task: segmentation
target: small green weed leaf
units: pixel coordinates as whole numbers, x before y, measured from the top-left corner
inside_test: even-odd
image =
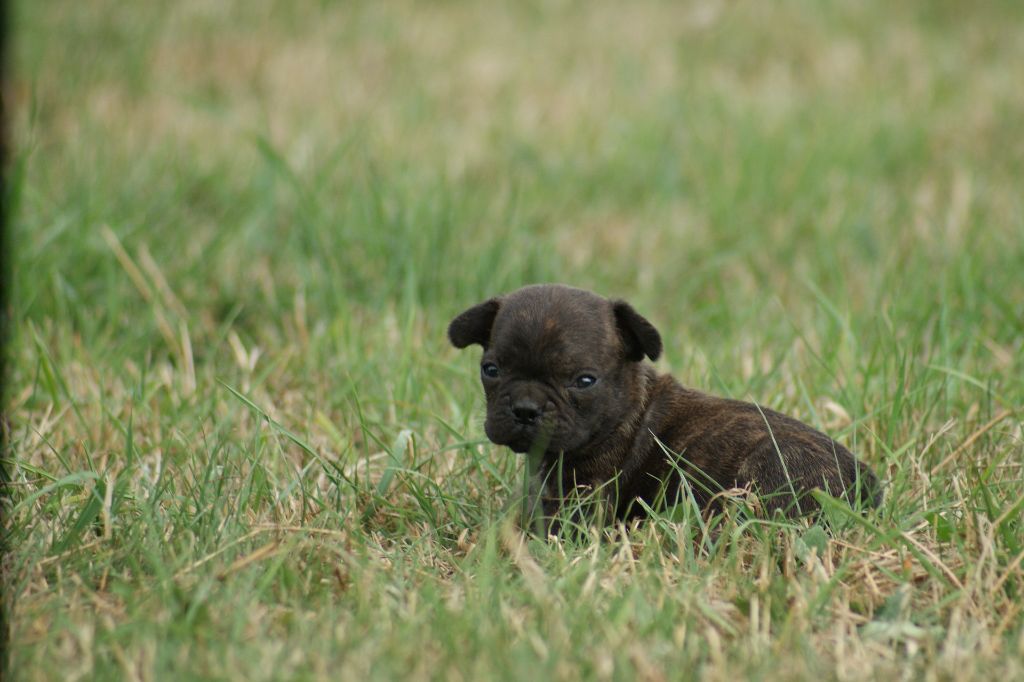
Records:
[[[811,527],[803,534],[801,538],[806,546],[810,549],[815,549],[819,557],[823,556],[827,548],[829,540],[828,535],[822,527],[816,525]]]
[[[956,528],[952,522],[943,514],[937,511],[933,511],[926,514],[925,517],[935,530],[936,538],[941,542],[950,542],[956,534]]]
[[[399,432],[392,445],[388,450],[389,459],[388,464],[376,488],[376,492],[378,496],[383,496],[387,491],[395,474],[402,467],[402,456],[407,450],[410,444],[413,440],[413,432],[408,429],[404,429]]]

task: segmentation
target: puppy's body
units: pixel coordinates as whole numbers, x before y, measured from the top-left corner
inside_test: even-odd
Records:
[[[856,497],[871,505],[879,503],[879,488],[874,474],[839,443],[795,419],[750,403],[710,396],[681,386],[669,375],[660,375],[643,358],[657,359],[662,343],[657,330],[625,302],[608,300],[586,291],[558,285],[535,285],[474,306],[453,320],[448,330],[452,343],[461,348],[476,342],[485,348],[480,369],[489,408],[485,429],[489,438],[518,452],[541,451],[537,482],[546,516],[554,515],[568,491],[599,488],[616,519],[643,514],[638,498],[651,506],[680,499],[684,477],[700,506],[706,506],[718,491],[746,486],[757,492],[767,512],[778,509],[792,515],[817,508],[808,491],[816,487],[853,502]]]
[[[728,488],[750,488],[760,493],[765,511],[806,512],[815,508],[814,500],[804,493],[816,487],[853,500],[852,494],[860,487],[863,500],[873,504],[877,483],[872,473],[843,446],[797,420],[755,404],[711,396],[682,386],[669,375],[660,375],[649,365],[642,369],[638,402],[638,419],[626,421],[604,447],[570,453],[545,452],[541,464],[546,514],[554,510],[560,495],[576,486],[595,489],[614,479],[611,491],[618,519],[643,514],[643,508],[635,502],[640,498],[653,507],[659,499],[675,500],[685,476],[700,507],[706,507],[716,493]]]

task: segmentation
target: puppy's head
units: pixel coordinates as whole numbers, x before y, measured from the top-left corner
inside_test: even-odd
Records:
[[[491,441],[521,453],[537,448],[550,453],[583,454],[589,447],[597,447],[640,409],[637,398],[640,364],[645,356],[655,360],[661,352],[661,338],[656,329],[627,303],[605,299],[587,291],[559,285],[535,285],[483,302],[463,312],[452,321],[447,332],[452,343],[460,349],[472,344],[482,345],[481,376],[487,402],[486,434]]]

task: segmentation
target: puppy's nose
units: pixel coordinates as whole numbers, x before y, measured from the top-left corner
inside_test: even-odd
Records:
[[[529,425],[536,421],[541,415],[540,407],[533,401],[527,398],[516,400],[512,407],[512,412],[516,422],[525,425]]]

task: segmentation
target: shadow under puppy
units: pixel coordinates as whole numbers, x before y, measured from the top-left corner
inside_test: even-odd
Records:
[[[878,506],[882,492],[875,475],[843,446],[800,421],[752,403],[715,397],[684,387],[669,375],[660,374],[643,358],[658,359],[663,345],[657,329],[624,301],[609,300],[587,291],[562,285],[533,285],[473,306],[456,317],[448,328],[449,339],[459,349],[475,343],[484,347],[480,373],[487,400],[486,436],[493,442],[518,452],[540,455],[532,485],[549,522],[571,492],[601,490],[603,508],[618,520],[644,515],[638,497],[650,506],[681,499],[684,477],[701,509],[710,505],[716,493],[732,488],[750,488],[758,495],[764,512],[799,515],[819,508],[808,492],[815,487],[853,503]]]

